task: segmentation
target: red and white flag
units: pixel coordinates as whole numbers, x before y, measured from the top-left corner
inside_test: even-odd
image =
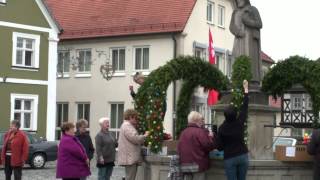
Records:
[[[213,43],[213,39],[210,29],[209,30],[209,60],[210,64],[215,64],[215,53]],[[218,98],[219,94],[218,92],[214,90],[210,90],[208,96],[208,105],[211,106],[217,103],[218,102]]]

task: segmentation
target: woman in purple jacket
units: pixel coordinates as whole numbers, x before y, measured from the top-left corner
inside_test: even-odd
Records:
[[[67,122],[62,125],[61,129],[63,134],[60,142],[58,152],[57,169],[56,176],[57,178],[61,178],[64,180],[80,180],[80,178],[89,176],[90,175],[89,160],[86,154],[85,150],[80,142],[75,136],[75,127],[73,123],[72,123]]]

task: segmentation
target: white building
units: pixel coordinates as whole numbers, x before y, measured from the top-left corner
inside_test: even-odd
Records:
[[[81,118],[89,119],[90,125],[90,130],[93,136],[98,130],[98,118],[105,116],[111,117],[111,131],[118,131],[123,118],[124,109],[133,108],[133,100],[129,93],[129,85],[133,85],[136,91],[138,86],[133,82],[132,77],[138,71],[146,75],[176,56],[183,55],[193,55],[202,57],[208,61],[208,55],[209,27],[213,35],[217,65],[226,75],[230,75],[232,63],[231,53],[234,38],[229,29],[230,20],[233,9],[232,0],[178,0],[146,1],[136,0],[124,1],[120,0],[116,3],[101,1],[80,0],[71,2],[67,0],[45,0],[64,31],[60,36],[59,51],[59,69],[57,85],[57,132],[62,121],[75,121]],[[167,91],[167,110],[164,122],[165,132],[173,133],[174,104],[178,101],[174,95],[173,85],[170,85]],[[209,109],[207,105],[207,95],[199,88],[195,93],[193,100],[193,108],[203,113],[210,122]],[[111,80],[105,80],[100,73],[100,66],[104,64],[109,60],[116,70]]]

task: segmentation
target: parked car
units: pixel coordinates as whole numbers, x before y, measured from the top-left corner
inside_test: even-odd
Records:
[[[297,140],[295,138],[285,137],[273,137],[273,152],[275,152],[275,148],[277,145],[290,146],[295,146],[297,144]]]
[[[56,142],[49,142],[42,138],[40,138],[34,134],[28,133],[30,132],[25,132],[30,144],[29,149],[29,155],[28,160],[26,163],[30,165],[33,168],[40,169],[38,168],[43,168],[48,161],[54,161],[57,159],[57,155],[58,147]],[[5,132],[0,132],[0,150],[2,150],[3,144],[3,140]]]

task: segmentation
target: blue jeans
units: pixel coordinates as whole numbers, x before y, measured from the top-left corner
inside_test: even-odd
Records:
[[[98,170],[98,180],[110,180],[111,174],[112,176],[113,166],[107,166],[105,167],[99,167]]]
[[[228,180],[245,180],[249,163],[248,158],[248,154],[243,154],[245,155],[241,155],[225,160],[224,159],[225,172]]]

